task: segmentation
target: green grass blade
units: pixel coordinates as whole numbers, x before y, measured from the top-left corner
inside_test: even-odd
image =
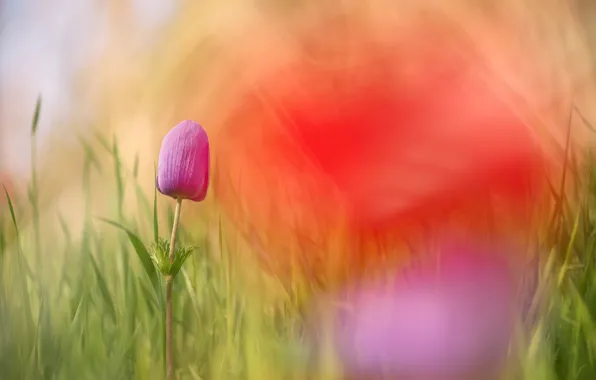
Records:
[[[124,192],[124,183],[122,173],[122,167],[118,145],[117,137],[114,137],[112,148],[112,153],[114,161],[114,166],[116,181],[117,198],[118,206],[118,217],[123,220]]]
[[[42,98],[40,94],[36,100],[36,104],[34,113],[32,121],[31,131],[31,135],[34,136],[36,135],[39,123],[40,114],[42,102]]]
[[[7,189],[4,187],[5,194],[8,204],[9,210],[14,227],[17,238],[18,240],[19,236],[19,230],[17,222],[13,204]]]
[[[95,152],[91,146],[86,140],[79,136],[79,141],[82,146],[84,150],[86,159],[95,167],[98,173],[101,173],[102,171],[101,165],[99,161]]]
[[[21,276],[18,276],[21,282],[20,287],[22,294],[23,303],[26,309],[25,311],[27,319],[28,326],[33,326],[33,316],[31,313],[31,306],[29,300],[29,288],[25,274],[32,278],[34,277],[32,272],[23,256],[22,247],[21,249],[20,231],[18,225],[13,203],[5,186],[4,188],[5,193],[12,221],[14,226],[16,238],[16,244],[18,248],[19,255],[17,260]]]
[[[559,272],[558,281],[558,286],[561,286],[564,280],[566,275],[569,268],[569,264],[571,259],[571,255],[573,251],[573,245],[574,245],[578,230],[580,217],[580,213],[576,216],[571,235],[566,251],[564,262]]]
[[[98,282],[98,286],[101,294],[108,308],[109,313],[114,323],[117,323],[116,312],[113,300],[111,296],[105,280],[103,275],[102,275],[94,256],[90,254],[91,262]]]
[[[69,247],[72,243],[72,239],[70,231],[68,225],[65,220],[63,216],[59,212],[58,217],[59,223],[64,236],[66,240],[66,246]]]
[[[135,156],[135,158],[133,168],[133,178],[136,180],[138,178],[139,166],[139,155],[138,152]]]
[[[111,225],[120,229],[126,233],[137,254],[137,255],[147,274],[157,294],[159,295],[160,291],[158,275],[150,255],[147,249],[138,236],[137,236],[131,231],[117,222],[112,221],[108,219],[100,218],[100,220]]]
[[[108,141],[99,131],[95,131],[94,136],[95,134],[95,137],[100,144],[107,152],[111,152],[110,145],[108,142]]]
[[[4,229],[1,223],[0,225],[0,259],[1,261],[7,242],[6,244],[6,239],[4,235]]]

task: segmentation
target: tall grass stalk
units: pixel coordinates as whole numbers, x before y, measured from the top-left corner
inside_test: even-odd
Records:
[[[36,256],[36,261],[38,276],[41,276],[41,270],[42,266],[41,261],[41,240],[40,236],[39,211],[38,177],[37,166],[37,134],[41,110],[42,100],[41,95],[37,99],[31,127],[31,183],[29,191],[29,196],[32,207],[33,219],[34,244]]]

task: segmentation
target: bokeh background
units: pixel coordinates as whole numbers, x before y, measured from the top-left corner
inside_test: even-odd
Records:
[[[3,0],[0,4],[0,179],[7,192],[0,197],[0,378],[13,379],[163,379],[163,288],[154,287],[126,233],[102,221],[104,217],[127,228],[149,248],[158,223],[160,236],[167,237],[173,216],[173,200],[155,194],[155,166],[162,137],[181,120],[194,119],[208,131],[213,149],[213,187],[205,203],[184,205],[181,242],[199,246],[175,284],[177,377],[185,379],[494,379],[593,379],[596,375],[596,277],[593,167],[596,31],[596,6],[589,0],[405,1],[222,0],[209,2],[151,0],[117,1],[81,1]],[[403,54],[442,51],[441,33],[467,36],[478,55],[491,64],[496,80],[514,91],[507,107],[527,125],[545,158],[545,190],[529,203],[531,219],[516,220],[518,210],[492,205],[486,209],[501,212],[490,232],[513,239],[507,248],[476,248],[492,258],[507,257],[514,290],[483,281],[500,265],[489,260],[478,267],[463,259],[440,283],[445,293],[398,286],[405,295],[378,303],[378,283],[359,282],[363,277],[383,282],[384,269],[402,270],[410,259],[433,251],[433,243],[462,231],[484,229],[430,223],[423,228],[402,225],[354,231],[335,193],[314,200],[320,185],[309,172],[284,171],[257,154],[275,145],[258,112],[243,110],[255,82],[267,89],[269,74],[294,63],[330,68],[354,58],[339,52],[367,52],[369,38],[380,46],[405,46]],[[506,353],[497,363],[443,354],[458,347],[456,341]],[[426,353],[434,362],[479,361],[481,365],[454,375],[443,366],[424,374]],[[433,329],[419,321],[429,316],[459,315],[454,332]],[[414,373],[393,373],[391,365],[418,351]],[[509,318],[509,301],[515,303],[513,327],[498,324],[494,314]],[[420,326],[436,332],[425,340],[407,331]],[[424,83],[425,73],[413,60],[412,81]],[[427,296],[445,308],[425,309],[417,300]],[[494,313],[476,313],[490,295]],[[506,335],[514,331],[504,350],[496,335]],[[338,317],[355,305],[357,318]],[[248,182],[234,177],[239,171],[247,174]],[[274,187],[269,180],[281,173]],[[487,339],[465,338],[485,334]]]

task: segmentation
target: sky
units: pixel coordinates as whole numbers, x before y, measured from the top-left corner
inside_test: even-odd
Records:
[[[77,103],[69,88],[75,75],[84,65],[89,56],[101,46],[109,31],[104,0],[0,0],[0,171],[29,172],[30,123],[38,94],[43,96],[43,108],[39,126],[39,139],[41,144],[52,128],[53,120],[68,113]],[[141,29],[148,37],[167,21],[175,10],[175,0],[132,0],[136,17]]]

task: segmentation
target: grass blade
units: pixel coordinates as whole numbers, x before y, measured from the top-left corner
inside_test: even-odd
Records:
[[[116,179],[116,183],[118,211],[118,216],[120,220],[123,220],[124,194],[124,183],[122,173],[122,167],[118,145],[117,137],[114,137],[112,148],[112,153],[114,161],[114,167]]]
[[[150,255],[147,249],[138,236],[137,236],[131,231],[117,222],[112,221],[108,219],[100,218],[100,220],[111,225],[120,229],[126,233],[137,254],[137,255],[143,266],[157,294],[159,295],[160,291],[158,275]]]
[[[115,325],[117,321],[115,307],[106,282],[103,276],[93,255],[90,254],[91,262],[98,282],[98,286],[101,294],[108,308],[109,313]]]
[[[34,113],[32,121],[31,133],[32,137],[36,135],[39,123],[40,113],[41,109],[42,99],[41,95],[38,95],[38,97],[36,101],[36,104]]]
[[[14,210],[13,204],[7,189],[4,187],[5,194],[8,204],[9,210],[11,217],[15,229],[15,233],[18,240],[19,237],[19,230]]]

